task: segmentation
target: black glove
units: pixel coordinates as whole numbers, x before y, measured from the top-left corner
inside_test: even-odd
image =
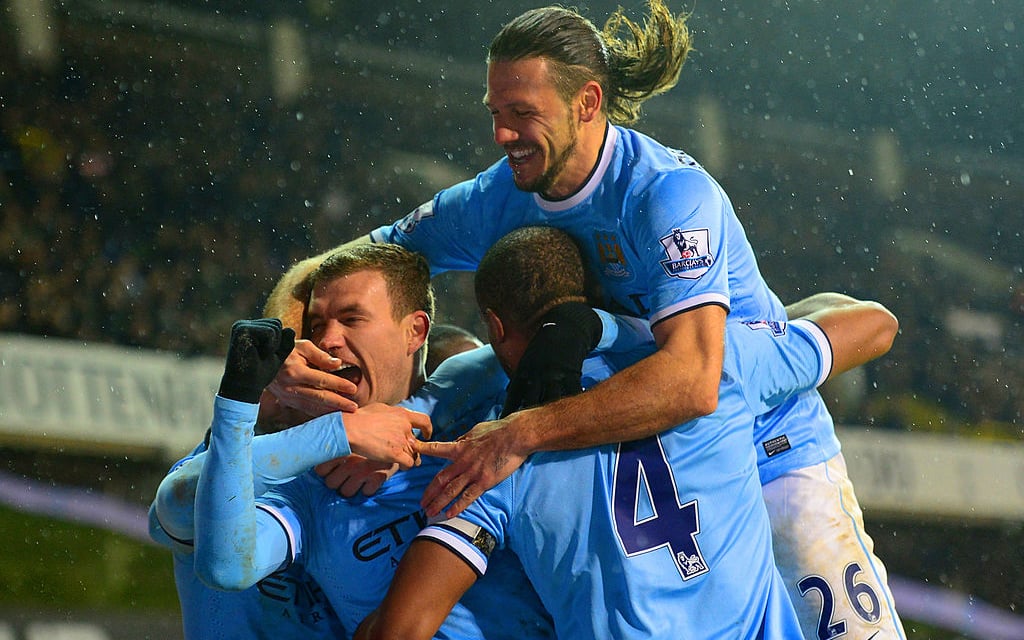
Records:
[[[294,347],[294,330],[282,328],[281,322],[277,317],[253,320],[240,320],[233,323],[225,366],[218,393],[221,397],[252,404],[258,403],[264,388],[273,380],[282,364]]]
[[[581,392],[582,364],[591,350],[596,347],[602,335],[602,322],[597,313],[587,304],[569,301],[554,308],[541,317],[540,328],[528,346],[510,383],[502,413],[502,417],[521,409],[539,405]]]

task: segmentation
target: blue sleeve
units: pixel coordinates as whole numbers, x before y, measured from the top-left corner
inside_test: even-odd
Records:
[[[641,197],[630,205],[631,214],[628,225],[633,250],[642,261],[643,281],[648,283],[649,320],[652,325],[675,314],[709,304],[718,304],[728,309],[730,305],[727,242],[731,205],[721,188],[702,170],[684,168],[660,174],[644,189],[640,190]]]
[[[602,353],[607,352],[619,353],[630,352],[642,347],[654,345],[654,338],[647,320],[639,318],[614,314],[608,312],[601,309],[594,309],[602,321],[602,336],[595,350]]]
[[[322,462],[351,453],[345,433],[342,414],[332,413],[280,432],[257,436],[252,440],[252,478],[254,496],[261,496],[269,487],[282,484]],[[191,546],[193,542],[196,487],[207,455],[201,445],[190,455],[177,463],[159,485],[151,513],[163,536],[156,541],[169,547],[168,539],[179,545]],[[254,405],[235,403],[219,398],[215,401],[213,422],[228,421],[241,414],[255,420]]]
[[[253,460],[253,430],[258,405],[237,402],[218,397],[215,402],[215,419],[212,425],[208,450],[203,458],[196,489],[195,506],[195,570],[200,579],[211,587],[230,590],[246,589],[291,561],[288,550],[296,548],[294,539],[302,533],[293,530],[286,533],[278,518],[257,507],[255,502]],[[320,449],[319,454],[334,457],[337,452]],[[290,454],[280,451],[286,459],[290,460]]]
[[[486,573],[491,554],[494,550],[504,548],[506,543],[505,539],[511,512],[511,495],[513,491],[513,481],[511,476],[486,492],[477,500],[468,506],[464,512],[454,518],[436,520],[418,534],[417,538],[431,540],[446,547],[466,563],[480,577]]]
[[[181,551],[179,543],[168,535],[162,526],[157,516],[155,501],[150,507],[148,511],[148,532],[151,539],[158,544],[174,551]],[[188,547],[187,551],[191,551],[191,547]]]
[[[428,380],[414,394],[408,407],[430,414],[434,440],[448,441],[456,439],[478,423],[496,418],[504,399],[504,393],[509,381],[491,347],[487,345],[455,355],[442,362]]]
[[[731,375],[741,380],[748,404],[756,415],[761,415],[801,392],[814,388],[824,382],[831,370],[832,354],[826,334],[816,325],[806,319],[790,322],[763,321],[744,323],[729,323],[726,330],[728,367]]]
[[[371,241],[394,243],[421,254],[427,259],[433,275],[446,271],[475,271],[484,253],[506,232],[523,225],[506,215],[507,198],[516,196],[510,170],[505,160],[499,160],[487,170],[468,180],[441,191],[431,200],[421,205],[398,222],[378,228],[370,233]]]

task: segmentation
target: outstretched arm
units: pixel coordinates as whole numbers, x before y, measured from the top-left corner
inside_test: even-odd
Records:
[[[454,517],[485,491],[507,477],[534,451],[576,449],[611,442],[635,440],[660,432],[674,425],[711,413],[716,408],[724,350],[725,309],[716,305],[708,305],[664,320],[655,325],[653,332],[658,348],[654,353],[595,386],[586,393],[562,399],[543,406],[514,413],[500,420],[481,423],[455,443],[418,443],[421,453],[448,458],[454,461],[436,476],[425,492],[422,503],[428,515],[435,515],[451,502],[456,500],[446,512],[447,517]]]
[[[429,437],[431,426],[427,416],[398,407],[374,404],[348,414],[336,412],[279,432],[253,437],[251,446],[253,494],[258,497],[273,486],[285,483],[316,465],[356,453],[366,458],[406,468],[417,463],[410,439],[413,429],[418,429]],[[153,514],[162,531],[176,542],[191,546],[194,538],[195,495],[207,452],[202,452],[181,462],[161,481],[153,505]],[[254,408],[217,398],[214,408],[214,424],[229,422],[241,411],[247,413],[247,421],[253,421]],[[156,541],[167,545],[166,537]]]
[[[460,598],[475,583],[477,576],[468,564],[444,546],[432,541],[420,539],[413,541],[399,564],[384,601],[359,627],[354,636],[354,640],[411,640],[432,638]]]
[[[838,293],[828,292],[814,295],[785,307],[791,320],[802,318],[815,322],[827,335],[832,347],[833,366],[829,378],[836,376],[887,353],[891,347],[899,328],[898,320],[890,311],[878,302],[860,300]]]
[[[330,458],[348,455],[350,451],[339,413],[325,416],[285,431],[254,437],[252,447],[252,478],[254,496],[260,496],[273,486],[287,482],[312,467]],[[189,545],[193,544],[196,488],[207,456],[205,450],[182,461],[160,482],[152,507],[152,513],[163,531],[177,542]],[[218,397],[215,402],[213,423],[229,421],[239,408]],[[256,414],[251,408],[241,407],[251,415],[250,420],[254,420]]]
[[[481,494],[513,472],[534,450],[571,449],[641,438],[715,410],[723,354],[724,312],[720,307],[705,307],[659,323],[653,329],[659,351],[595,386],[588,393],[513,414],[498,421],[482,423],[456,443],[419,443],[420,453],[448,458],[454,462],[439,473],[425,491],[422,504],[431,517],[450,504],[445,515],[453,518]],[[862,301],[837,293],[823,293],[802,300],[786,308],[792,317],[805,316],[821,326],[833,344],[833,368],[830,378],[888,352],[899,326],[895,317],[878,302]],[[704,324],[692,325],[693,314],[703,316]],[[602,424],[601,430],[587,425]],[[697,362],[693,370],[683,370]]]

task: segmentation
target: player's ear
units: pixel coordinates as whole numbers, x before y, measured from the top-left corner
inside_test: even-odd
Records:
[[[410,355],[418,351],[425,344],[430,328],[430,319],[426,312],[418,310],[410,314],[406,317],[407,325],[407,352]]]
[[[580,105],[580,120],[583,122],[591,122],[600,112],[603,99],[603,93],[600,84],[593,81],[584,84],[577,95],[578,104]]]
[[[492,309],[488,308],[483,311],[483,318],[486,325],[490,344],[494,345],[502,343],[505,339],[505,329],[501,320]]]

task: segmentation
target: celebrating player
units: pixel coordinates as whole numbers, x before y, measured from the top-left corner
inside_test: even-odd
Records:
[[[507,477],[530,453],[640,439],[714,411],[722,372],[725,317],[746,320],[786,317],[782,304],[763,280],[743,229],[722,187],[692,158],[622,125],[635,121],[643,101],[674,86],[691,43],[684,18],[671,13],[661,0],[648,0],[649,20],[639,26],[617,11],[600,30],[573,10],[550,6],[525,12],[502,28],[489,47],[486,104],[492,115],[495,140],[506,156],[473,179],[444,190],[398,222],[371,232],[370,241],[398,243],[426,255],[433,271],[473,270],[492,243],[513,229],[538,224],[564,229],[581,245],[591,278],[600,283],[606,308],[632,313],[649,321],[658,350],[588,393],[508,415],[473,431],[455,446],[452,464],[439,474],[423,498],[428,513],[455,516],[486,489]],[[818,393],[809,390],[760,419],[755,434],[761,479],[778,536],[780,567],[807,636],[826,638],[841,630],[884,638],[904,638],[882,566],[865,531],[830,418]],[[554,376],[555,393],[528,383],[552,370],[578,370],[579,362],[562,361],[570,354],[587,350],[563,347],[560,317],[538,333],[513,381],[506,407],[510,410],[562,393],[566,375]],[[301,262],[279,284],[266,312],[290,322],[301,322],[301,304],[289,295],[291,284],[319,260]],[[286,402],[336,402],[322,385],[282,399]],[[299,368],[287,368],[280,376],[293,384],[310,376]],[[817,551],[822,538],[831,541],[829,551]],[[806,511],[787,507],[787,501],[806,505]]]
[[[197,458],[201,464],[193,503],[183,483],[173,484],[157,502],[167,507],[168,528],[195,537],[195,574],[216,589],[252,591],[253,586],[284,571],[299,571],[315,580],[343,628],[349,631],[380,602],[399,557],[426,520],[417,504],[424,487],[444,461],[432,459],[414,468],[409,442],[411,425],[429,436],[432,424],[423,415],[395,407],[383,407],[407,420],[397,439],[384,437],[395,432],[383,426],[377,447],[359,439],[374,432],[354,430],[354,418],[371,408],[396,403],[430,414],[441,436],[463,426],[458,413],[474,409],[466,398],[485,396],[488,410],[508,381],[498,365],[475,369],[472,377],[452,385],[440,370],[432,383],[424,384],[423,351],[433,309],[428,269],[423,258],[394,245],[365,245],[335,252],[311,275],[308,319],[311,339],[343,365],[340,373],[352,384],[350,396],[361,408],[352,414],[333,413],[277,434],[252,438],[258,397],[290,350],[276,336],[282,333],[266,320],[248,321],[235,328],[211,432],[209,450]],[[550,637],[550,622],[515,558],[510,553],[493,580],[523,588],[504,590],[501,601],[486,593],[487,583],[481,582],[480,597],[470,593],[444,628],[455,637]],[[371,498],[346,499],[326,486],[313,472],[301,473],[313,465],[348,452],[348,445],[367,456],[412,467],[395,475]],[[275,472],[274,487],[254,472],[254,457]],[[510,609],[520,612],[512,625],[499,613]],[[299,478],[286,482],[278,467],[286,467]],[[249,632],[255,637],[269,637],[265,632]]]
[[[370,637],[429,638],[462,592],[487,571],[492,549],[514,549],[551,614],[559,638],[800,638],[799,622],[774,563],[768,517],[762,498],[751,439],[754,417],[791,395],[888,351],[898,324],[881,305],[828,296],[841,306],[811,315],[815,321],[732,323],[727,327],[727,353],[718,409],[711,415],[639,441],[591,449],[536,454],[508,479],[484,494],[460,516],[438,522],[421,532],[404,559],[379,613],[362,629]],[[510,233],[487,253],[477,271],[476,292],[493,350],[507,371],[514,372],[545,311],[558,303],[583,301],[581,258],[569,237],[551,228],[525,228]],[[615,358],[608,356],[585,361],[584,387],[620,368]]]

